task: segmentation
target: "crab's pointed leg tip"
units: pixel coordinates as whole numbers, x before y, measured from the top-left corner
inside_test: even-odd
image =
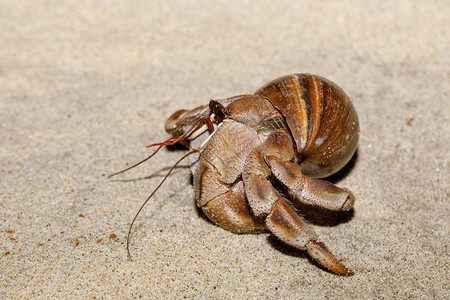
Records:
[[[323,243],[314,241],[312,241],[305,246],[310,256],[327,269],[338,275],[349,276],[353,275],[354,273],[337,260],[335,257],[327,248]]]

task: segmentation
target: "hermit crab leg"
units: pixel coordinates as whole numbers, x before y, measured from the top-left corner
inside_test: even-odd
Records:
[[[284,161],[274,156],[267,158],[267,162],[276,178],[282,182],[286,186],[298,197],[303,200],[329,210],[342,211],[347,211],[351,209],[355,201],[355,198],[352,192],[344,188],[340,188],[333,184],[327,181],[306,176],[302,174],[300,166],[296,163],[288,161]]]
[[[264,217],[267,228],[275,235],[284,242],[296,248],[308,251],[309,255],[327,269],[339,275],[353,275],[352,271],[339,262],[323,243],[317,241],[319,237],[301,216],[299,216],[296,212],[278,192],[273,186],[270,180],[270,176],[274,171],[267,162],[276,158],[281,161],[290,161],[294,156],[292,141],[288,132],[284,129],[278,129],[270,134],[264,144],[254,150],[247,160],[246,165],[242,174],[249,205],[253,213],[257,217]]]

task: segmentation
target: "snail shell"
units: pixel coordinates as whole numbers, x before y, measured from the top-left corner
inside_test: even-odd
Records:
[[[273,80],[257,90],[256,94],[269,100],[281,113],[285,118],[296,145],[296,149],[301,157],[301,168],[303,173],[311,177],[326,177],[338,171],[350,160],[356,149],[359,137],[359,123],[356,111],[349,98],[342,89],[332,82],[317,75],[305,74],[293,74]]]

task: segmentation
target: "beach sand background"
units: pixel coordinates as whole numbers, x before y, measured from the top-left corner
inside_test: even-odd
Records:
[[[450,51],[450,15],[447,1],[195,1],[0,1],[0,298],[168,298],[349,299],[412,298],[443,299],[449,297],[449,246],[450,111],[449,107]],[[338,83],[351,98],[359,114],[361,133],[357,155],[349,166],[331,179],[340,186],[351,188],[358,200],[350,213],[335,214],[304,206],[304,213],[324,242],[356,275],[346,278],[331,274],[313,262],[305,252],[288,247],[269,234],[235,235],[212,224],[196,209],[187,161],[181,164],[139,216],[134,228],[131,247],[134,260],[128,262],[125,248],[128,226],[142,202],[184,151],[163,149],[152,161],[109,181],[105,176],[145,157],[149,152],[144,145],[168,139],[163,127],[166,118],[176,110],[206,104],[209,100],[250,93],[273,78],[296,72],[316,73]]]

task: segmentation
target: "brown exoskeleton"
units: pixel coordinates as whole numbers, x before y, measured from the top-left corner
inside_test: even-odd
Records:
[[[352,208],[356,197],[348,190],[340,188],[320,178],[326,177],[338,171],[350,160],[356,149],[359,136],[359,125],[356,112],[347,95],[335,84],[319,76],[307,74],[293,74],[276,79],[257,90],[254,95],[243,95],[221,100],[211,100],[209,104],[190,110],[178,110],[167,121],[164,129],[174,137],[158,145],[169,145],[181,142],[192,150],[182,158],[189,156],[189,164],[192,171],[196,202],[210,220],[226,230],[237,233],[257,233],[268,230],[285,243],[302,250],[306,249],[309,255],[330,271],[342,275],[352,275],[351,271],[338,261],[322,242],[318,242],[318,237],[310,226],[290,205],[273,184],[275,180],[287,187],[297,198],[330,210],[346,211]]]

